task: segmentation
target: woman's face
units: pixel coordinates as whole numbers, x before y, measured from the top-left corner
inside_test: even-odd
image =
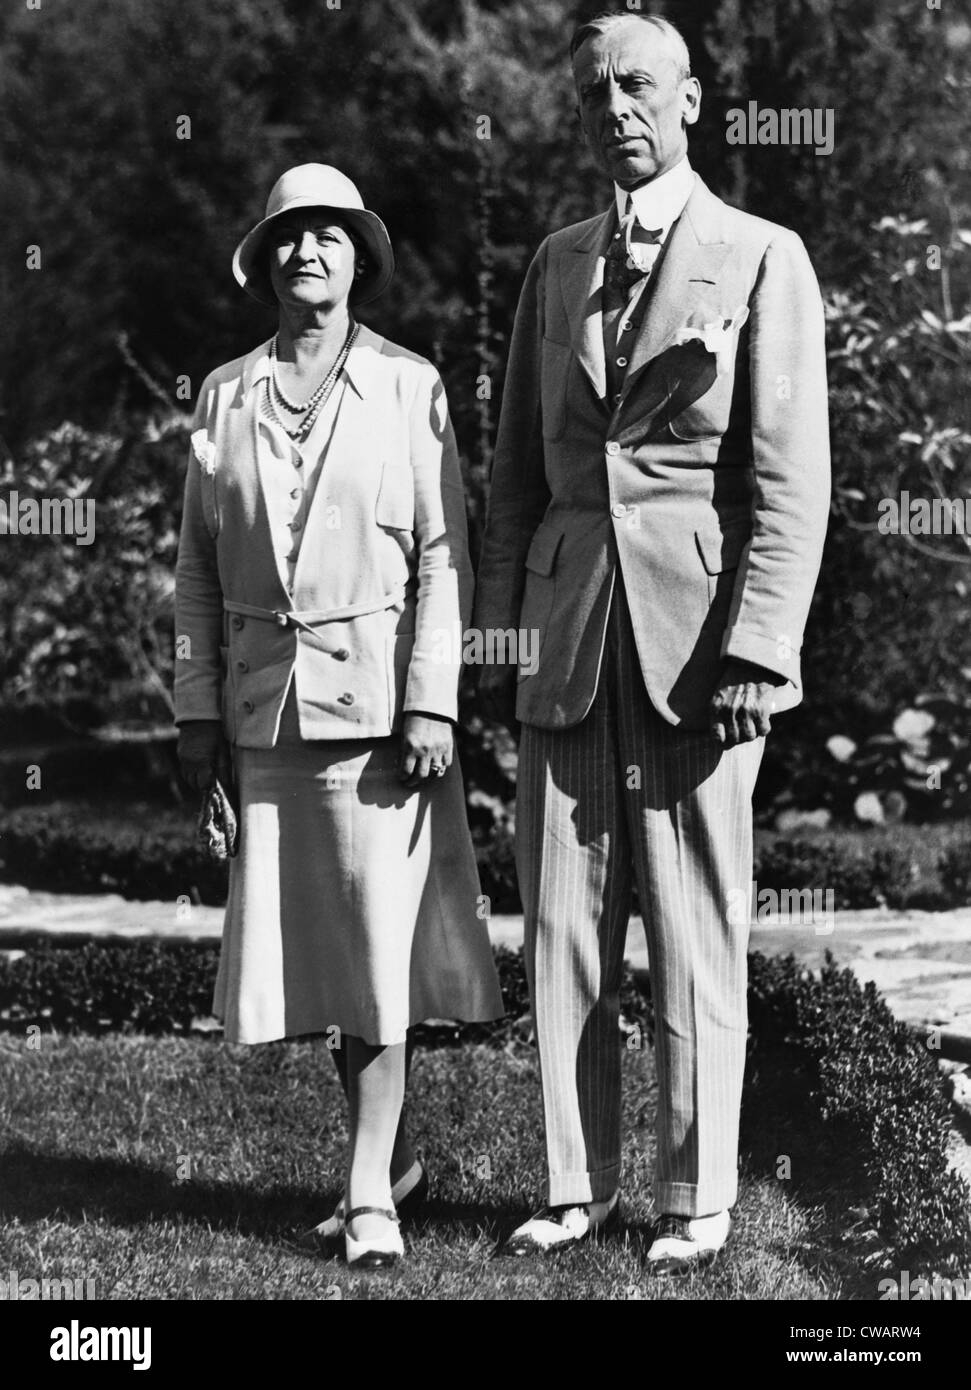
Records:
[[[286,215],[272,226],[267,237],[267,250],[272,287],[280,303],[307,308],[329,308],[346,302],[355,278],[355,263],[362,260],[344,226],[326,211],[310,209]]]

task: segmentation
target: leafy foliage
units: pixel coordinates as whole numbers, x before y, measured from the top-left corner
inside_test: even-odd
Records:
[[[768,958],[756,952],[750,957],[749,1010],[753,1046],[751,1064],[755,1069],[782,1050],[794,1105],[798,1097],[853,1158],[868,1185],[869,1211],[881,1236],[892,1243],[902,1260],[928,1252],[966,1262],[971,1256],[971,1194],[965,1181],[949,1169],[947,1155],[951,1121],[948,1099],[932,1051],[902,1023],[897,1022],[871,982],[862,987],[851,970],[838,968],[830,953],[819,977],[798,965],[793,957]]]

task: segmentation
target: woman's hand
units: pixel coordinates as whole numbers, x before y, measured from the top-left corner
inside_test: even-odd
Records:
[[[411,712],[404,715],[398,771],[399,779],[410,789],[417,788],[428,780],[435,781],[450,764],[453,756],[453,733],[451,721],[442,717]],[[433,772],[432,768],[442,768],[441,774]]]
[[[194,720],[183,722],[179,727],[177,753],[183,778],[192,789],[202,792],[209,789],[218,778],[227,792],[231,782],[231,764],[228,744],[223,733],[221,720]]]

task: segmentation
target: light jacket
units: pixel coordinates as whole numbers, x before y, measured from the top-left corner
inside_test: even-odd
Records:
[[[530,266],[518,308],[508,364],[475,607],[476,628],[536,630],[539,656],[519,671],[516,713],[521,721],[552,729],[578,724],[594,700],[614,583],[623,576],[646,692],[665,721],[688,728],[709,728],[709,704],[725,658],[741,658],[766,668],[784,680],[775,696],[779,712],[801,700],[800,649],[828,521],[830,471],[823,311],[818,286],[804,246],[795,233],[725,205],[696,176],[693,191],[661,254],[618,404],[608,400],[601,304],[605,252],[617,218],[613,210],[547,237]]]
[[[202,386],[194,421],[176,576],[176,722],[221,718],[228,738],[242,747],[273,747],[287,690],[293,679],[303,739],[341,739],[387,736],[398,729],[406,709],[456,718],[462,630],[469,619],[472,593],[464,494],[455,441],[441,381],[433,365],[362,326],[345,365],[346,384],[311,506],[290,593],[276,565],[260,474],[257,368],[267,359],[269,343],[211,373]]]

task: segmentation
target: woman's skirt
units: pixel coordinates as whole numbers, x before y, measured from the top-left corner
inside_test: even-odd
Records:
[[[292,693],[286,703],[276,748],[234,750],[241,807],[239,856],[231,862],[229,894],[213,1005],[230,1042],[255,1043],[312,1033],[355,1035],[376,1046],[401,1043],[409,1026],[433,1018],[485,1021],[502,1016],[503,1010],[465,810],[462,776],[456,760],[442,777],[409,792],[395,774],[400,738],[301,741]]]

